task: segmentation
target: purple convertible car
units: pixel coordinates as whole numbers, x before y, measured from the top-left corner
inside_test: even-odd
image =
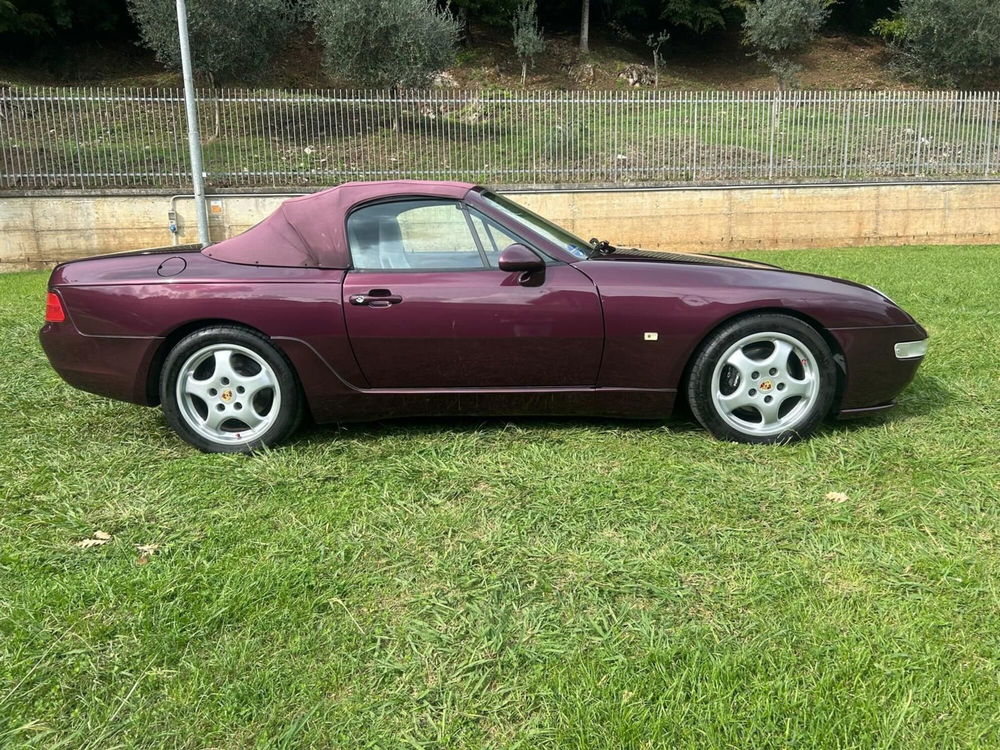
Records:
[[[283,203],[275,213],[240,236],[206,247],[170,247],[80,260],[60,265],[52,272],[41,342],[53,367],[73,387],[143,405],[161,404],[167,421],[184,440],[205,451],[248,451],[285,440],[307,414],[320,423],[428,415],[586,415],[662,419],[685,401],[699,422],[718,438],[754,443],[776,443],[806,437],[828,416],[858,416],[887,409],[913,377],[926,351],[926,331],[880,291],[859,284],[725,258],[626,249],[580,238],[485,188],[454,182],[397,181],[347,184]]]

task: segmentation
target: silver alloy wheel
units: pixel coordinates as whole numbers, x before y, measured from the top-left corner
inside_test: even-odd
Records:
[[[745,434],[757,436],[772,436],[795,428],[808,413],[818,397],[820,386],[820,373],[815,357],[804,343],[790,335],[774,332],[762,332],[746,336],[728,348],[718,360],[712,375],[711,388],[713,403],[718,414],[727,424]]]
[[[269,364],[259,354],[248,348],[235,344],[216,344],[202,348],[187,358],[181,367],[176,382],[176,396],[180,414],[189,427],[206,439],[221,444],[244,444],[259,438],[273,425],[280,411],[281,393],[276,374]]]

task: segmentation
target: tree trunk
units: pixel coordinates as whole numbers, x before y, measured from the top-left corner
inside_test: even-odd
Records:
[[[527,62],[522,62],[522,75],[521,80],[522,88],[524,88],[526,84]]]
[[[579,50],[583,55],[589,53],[589,24],[590,0],[582,0],[581,9],[580,36],[580,43]]]

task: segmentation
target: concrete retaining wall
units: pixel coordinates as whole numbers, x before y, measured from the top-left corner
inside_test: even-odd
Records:
[[[522,193],[507,191],[519,202],[586,238],[597,236],[617,244],[663,250],[721,252],[762,248],[798,248],[909,244],[1000,244],[1000,183],[752,187],[569,191],[557,190]],[[47,267],[57,262],[92,254],[197,241],[192,199],[158,194],[101,195],[37,195],[0,196],[0,271]],[[211,199],[212,238],[216,240],[241,232],[267,215],[287,196],[248,194],[216,196]],[[179,232],[169,232],[168,211],[175,209]]]

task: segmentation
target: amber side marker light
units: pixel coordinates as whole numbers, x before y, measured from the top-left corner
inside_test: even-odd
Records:
[[[65,313],[60,299],[58,295],[52,292],[48,292],[46,297],[45,322],[57,323],[65,321]]]

